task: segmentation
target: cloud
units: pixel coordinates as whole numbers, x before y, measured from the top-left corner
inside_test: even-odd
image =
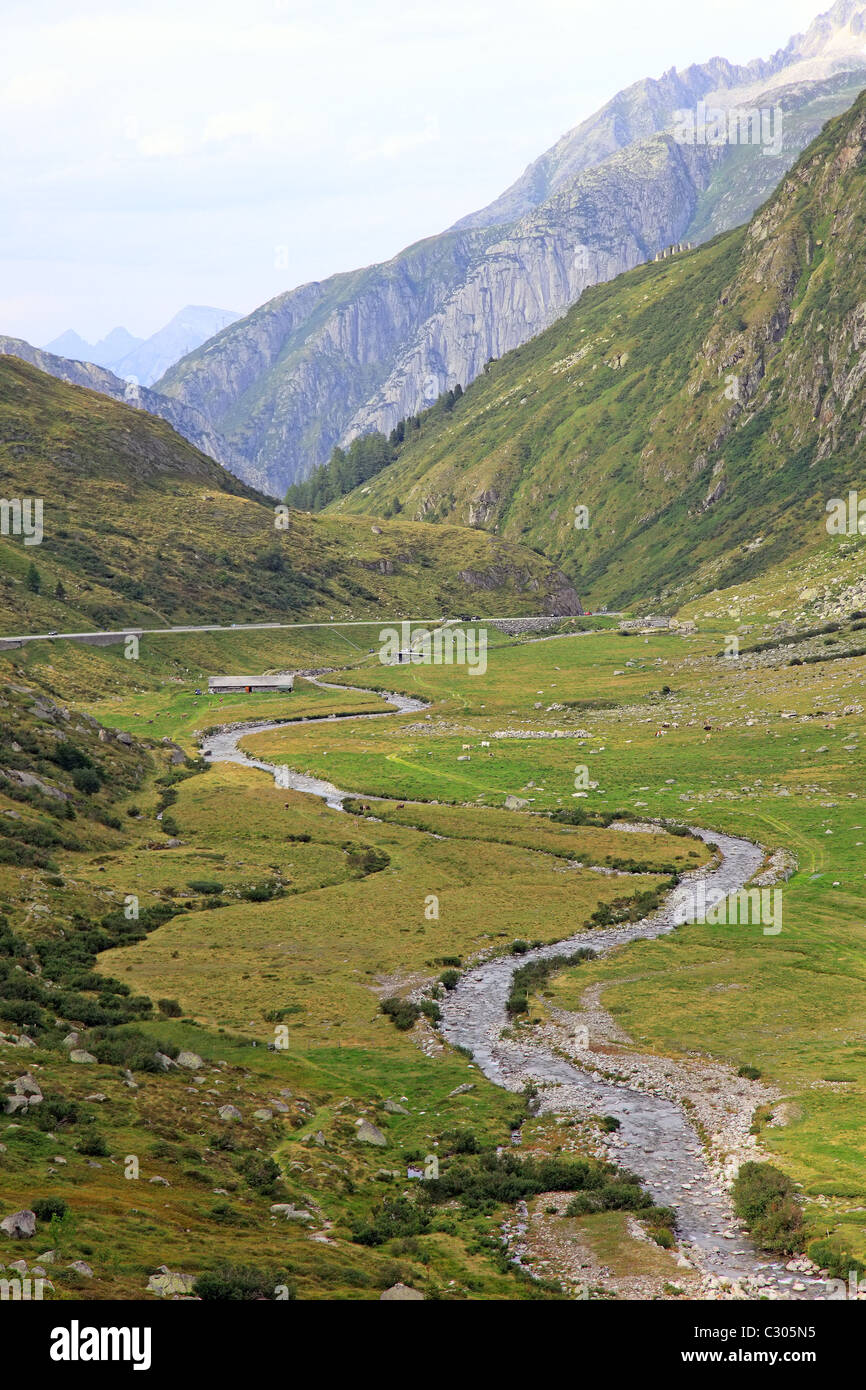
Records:
[[[438,119],[435,115],[429,114],[422,127],[414,130],[406,130],[382,137],[377,140],[369,142],[356,137],[348,142],[349,151],[360,161],[364,162],[382,159],[392,160],[426,145],[436,144],[440,139],[440,128]]]

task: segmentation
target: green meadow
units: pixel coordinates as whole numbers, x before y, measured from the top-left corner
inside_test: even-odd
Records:
[[[613,816],[655,818],[753,837],[768,850],[792,850],[798,867],[783,887],[783,931],[692,925],[561,973],[545,985],[546,1003],[576,1009],[587,986],[602,983],[604,1004],[641,1052],[755,1066],[782,1099],[753,1118],[762,1145],[804,1191],[809,1237],[830,1236],[866,1255],[863,1115],[866,1086],[866,824],[861,771],[863,657],[840,657],[791,667],[791,652],[723,658],[727,598],[718,598],[719,617],[690,633],[567,632],[537,641],[492,632],[483,675],[455,666],[381,666],[375,627],[351,631],[351,649],[336,630],[195,635],[154,640],[132,664],[119,651],[55,644],[3,656],[23,679],[145,743],[146,774],[113,794],[114,824],[78,817],[78,848],[53,848],[53,869],[0,863],[0,912],[33,943],[119,911],[133,894],[148,929],[98,952],[91,989],[103,978],[155,1003],[152,1014],[119,1030],[165,1052],[188,1047],[204,1060],[200,1073],[136,1071],[131,1089],[117,1060],[71,1065],[47,1032],[24,1059],[63,1118],[46,1131],[32,1114],[0,1126],[0,1188],[5,1208],[56,1195],[71,1211],[40,1243],[93,1266],[92,1281],[61,1268],[53,1296],[138,1297],[158,1264],[195,1274],[230,1259],[280,1273],[301,1298],[370,1298],[400,1279],[437,1298],[561,1298],[558,1285],[526,1281],[494,1253],[503,1207],[438,1209],[429,1227],[369,1247],[356,1243],[359,1227],[414,1194],[406,1170],[432,1152],[453,1163],[468,1132],[479,1145],[505,1145],[518,1117],[533,1152],[555,1154],[566,1140],[556,1121],[527,1118],[524,1100],[493,1087],[422,1018],[404,1032],[379,1010],[381,999],[433,987],[441,974],[520,941],[555,942],[709,857],[702,843],[678,834],[623,833],[604,824]],[[234,764],[187,770],[169,798],[170,835],[158,818],[172,774],[164,738],[192,753],[202,729],[252,718],[308,720],[243,739],[249,753],[327,778],[357,796],[344,812],[277,786],[266,773]],[[290,696],[197,697],[209,671],[276,670],[329,666],[333,683],[416,695],[430,706],[419,713],[327,724],[314,716],[387,709],[382,698],[298,682]],[[599,1251],[608,1267],[679,1282],[672,1256],[631,1237],[621,1214],[565,1222],[576,1244]],[[7,1082],[23,1070],[17,1049],[0,1048],[0,1071]],[[593,1125],[566,1133],[570,1152],[591,1153]],[[380,1147],[358,1143],[356,1129],[367,1118],[385,1137]],[[292,1202],[310,1218],[287,1221],[270,1213],[273,1202]],[[117,1058],[95,1029],[82,1029],[83,1046]],[[552,821],[546,813],[575,811],[590,824]],[[138,1155],[141,1177],[123,1177],[127,1155]],[[242,1112],[234,1123],[217,1115],[225,1103]],[[628,863],[628,878],[596,872]]]

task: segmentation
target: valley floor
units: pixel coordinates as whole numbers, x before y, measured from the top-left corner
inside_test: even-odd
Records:
[[[373,632],[300,652],[287,634],[173,638],[133,686],[120,655],[65,647],[3,654],[13,681],[153,743],[152,771],[118,802],[119,829],[95,828],[79,849],[52,851],[54,869],[0,863],[0,910],[20,937],[34,941],[120,909],[132,894],[160,921],[136,941],[99,952],[96,970],[162,1005],[118,1034],[78,1022],[80,1047],[95,1060],[76,1065],[54,1035],[26,1032],[0,1005],[0,1075],[9,1089],[24,1073],[40,1088],[43,1105],[17,1107],[0,1122],[0,1207],[4,1214],[56,1197],[68,1210],[38,1218],[37,1235],[25,1242],[0,1237],[0,1263],[22,1258],[52,1279],[54,1297],[142,1297],[161,1265],[178,1275],[177,1293],[227,1261],[256,1270],[304,1298],[372,1299],[399,1282],[435,1298],[717,1297],[677,1251],[649,1239],[651,1224],[636,1210],[564,1215],[566,1196],[535,1193],[524,1209],[488,1196],[442,1199],[419,1217],[419,1172],[432,1154],[446,1175],[463,1167],[478,1179],[486,1150],[588,1161],[618,1154],[601,1116],[540,1112],[532,1096],[492,1086],[422,1012],[402,1031],[379,1003],[396,995],[412,1002],[445,991],[449,973],[514,946],[555,941],[635,908],[639,894],[666,893],[671,875],[708,861],[694,838],[619,829],[602,822],[661,819],[744,836],[777,854],[771,881],[781,884],[782,922],[777,934],[758,925],[692,924],[557,971],[531,988],[528,1011],[514,1015],[514,1035],[563,1045],[585,1027],[581,1064],[677,1098],[693,1122],[722,1188],[750,1155],[768,1158],[796,1182],[805,1205],[807,1237],[842,1256],[866,1259],[863,656],[792,666],[790,651],[733,661],[723,651],[726,615],[686,635],[565,632],[543,642],[491,632],[487,671],[482,676],[454,666],[380,667]],[[394,688],[430,704],[423,712],[329,722],[329,714],[366,714],[379,702],[299,683],[291,696],[256,696],[217,707],[193,693],[238,643],[246,669],[336,668],[328,682],[388,692]],[[244,739],[254,757],[329,781],[356,794],[343,811],[275,785],[264,771],[223,763],[174,782],[166,812],[168,758],[193,754],[202,732],[219,724],[250,718],[310,720]],[[571,825],[542,815],[579,809],[598,824]],[[167,676],[166,652],[179,652],[189,668]],[[0,793],[3,812],[32,814]]]

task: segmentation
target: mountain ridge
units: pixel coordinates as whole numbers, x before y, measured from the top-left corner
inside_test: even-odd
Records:
[[[564,568],[591,603],[678,604],[708,589],[725,587],[829,542],[824,503],[856,487],[866,412],[866,96],[864,92],[850,111],[830,122],[748,224],[696,248],[594,287],[544,334],[491,365],[448,411],[435,411],[398,446],[398,458],[357,490],[326,508],[331,514],[401,514],[478,526],[539,548]],[[575,507],[588,508],[589,526],[577,527]]]
[[[276,297],[177,363],[157,383],[158,390],[205,413],[214,427],[278,493],[328,456],[332,447],[370,429],[390,430],[399,419],[429,404],[441,391],[469,383],[488,359],[525,342],[563,313],[587,285],[615,274],[681,240],[704,239],[749,217],[829,116],[847,108],[866,78],[866,45],[863,41],[864,0],[838,0],[830,11],[767,60],[737,68],[721,59],[635,84],[563,139],[556,176],[536,160],[532,197],[508,207],[508,223],[496,203],[440,234],[416,243],[388,262],[314,282]],[[659,159],[678,104],[721,93],[729,106],[745,94],[760,98],[762,81],[765,102],[788,104],[780,148],[768,158],[765,147],[680,145],[677,158]],[[749,79],[751,86],[725,87],[724,83]],[[658,218],[658,203],[667,205],[668,217]]]

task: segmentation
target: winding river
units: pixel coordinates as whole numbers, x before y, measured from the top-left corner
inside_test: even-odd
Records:
[[[747,1296],[769,1295],[776,1298],[813,1299],[828,1296],[824,1282],[788,1272],[780,1261],[759,1256],[735,1224],[727,1192],[710,1172],[698,1134],[681,1108],[673,1101],[603,1079],[528,1038],[501,1035],[511,1022],[505,1007],[514,970],[534,960],[567,953],[587,945],[600,955],[634,940],[656,938],[689,919],[694,884],[703,879],[708,903],[744,886],[762,865],[762,850],[744,839],[693,828],[693,834],[719,847],[718,866],[686,875],[661,909],[636,923],[575,933],[571,937],[517,956],[499,956],[468,971],[441,1002],[441,1031],[448,1041],[471,1050],[475,1064],[493,1084],[520,1092],[528,1081],[538,1086],[541,1111],[554,1113],[585,1112],[614,1116],[620,1122],[613,1159],[636,1172],[657,1203],[675,1208],[682,1251],[702,1273],[738,1283],[746,1281]],[[395,707],[380,713],[334,715],[235,725],[204,738],[201,751],[213,762],[224,761],[258,767],[277,778],[279,785],[318,796],[336,810],[354,794],[332,784],[249,756],[237,746],[243,737],[297,723],[383,718],[427,709],[425,702],[398,694],[333,685],[308,677],[323,688],[378,695]]]

